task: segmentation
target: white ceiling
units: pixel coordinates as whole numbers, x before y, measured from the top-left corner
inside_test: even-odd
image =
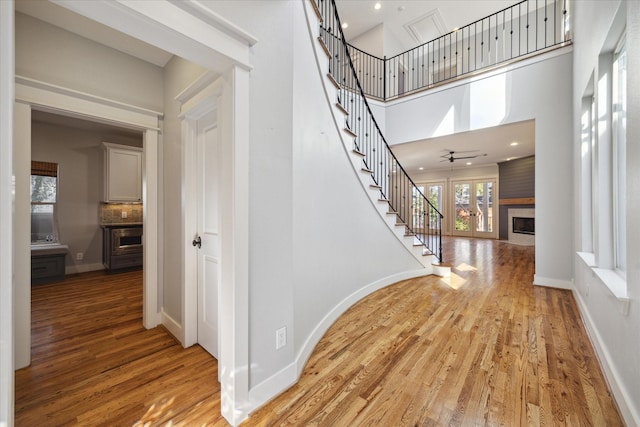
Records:
[[[384,22],[384,30],[390,34],[395,39],[402,50],[395,52],[385,52],[386,56],[392,56],[438,37],[512,5],[519,0],[335,0],[340,18],[342,23],[348,23],[348,27],[343,30],[347,40],[353,40]],[[380,9],[374,9],[375,3],[380,3]]]
[[[349,23],[349,27],[344,30],[348,40],[357,37],[382,23],[385,31],[390,33],[404,50],[409,49],[438,35],[469,23],[516,3],[511,0],[379,0],[380,10],[373,9],[377,0],[336,0],[341,20]],[[466,167],[466,162],[440,162],[440,156],[450,150],[457,151],[479,150],[471,154],[488,154],[469,160],[475,166],[494,164],[512,157],[522,157],[534,154],[534,138],[532,121],[418,141],[413,141],[394,146],[394,151],[409,174],[420,172],[418,168],[422,167],[426,170]],[[16,11],[23,13],[161,67],[165,66],[173,55],[74,13],[49,1],[39,0],[16,0]],[[515,148],[508,146],[514,140],[521,144]]]
[[[404,168],[410,176],[433,170],[449,170],[453,168],[467,168],[499,163],[532,155],[535,149],[535,125],[534,120],[521,122],[434,138],[394,145],[392,150]],[[452,164],[448,159],[450,151],[455,151],[454,157],[465,157],[476,156],[475,158],[455,160]]]
[[[75,117],[71,115],[63,115],[58,112],[49,112],[36,109],[32,109],[32,121],[35,122],[80,129],[104,135],[113,135],[128,138],[142,140],[142,131],[129,129],[100,122],[95,119]]]

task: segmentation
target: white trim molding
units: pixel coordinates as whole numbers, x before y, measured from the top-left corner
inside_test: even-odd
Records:
[[[602,343],[605,343],[594,322],[587,305],[580,293],[574,290],[573,294],[576,300],[583,322],[591,343],[595,349],[598,360],[608,384],[623,418],[627,425],[640,425],[640,414],[634,409],[632,397],[629,392],[622,384],[620,373],[615,367],[616,366],[607,347]]]
[[[159,130],[159,119],[163,118],[163,113],[128,104],[102,97],[37,80],[20,76],[15,77],[16,86],[15,100],[33,105],[37,109],[99,122],[112,125],[134,129],[148,129]]]
[[[188,347],[198,342],[197,335],[197,315],[198,311],[197,286],[198,256],[191,243],[197,232],[198,216],[198,172],[197,163],[198,159],[197,140],[197,120],[209,112],[216,110],[223,92],[223,87],[222,79],[213,72],[206,72],[174,98],[181,104],[180,111],[182,139],[184,152],[182,174],[183,201],[182,206],[182,234],[183,238],[182,251],[184,267],[183,271],[182,284],[183,303],[182,312],[183,335],[178,336],[184,347]],[[223,201],[222,205],[228,205],[230,201]]]
[[[162,113],[36,80],[17,76],[15,87],[16,108],[23,106],[29,110],[29,117],[14,122],[18,125],[14,131],[24,139],[32,138],[26,132],[31,129],[30,110],[36,109],[132,129],[142,130],[144,134],[144,183],[143,188],[145,252],[144,256],[143,323],[146,328],[152,328],[158,325],[159,314],[158,301],[158,268],[162,263],[159,257],[162,252],[157,243],[157,235],[161,228],[158,222],[158,161],[159,123],[162,117]],[[31,256],[25,251],[19,250],[14,260],[16,272],[24,283],[30,283],[24,276],[30,274],[28,264]],[[21,338],[16,344],[16,354],[20,362],[19,367],[28,365],[30,343],[23,343]],[[21,331],[21,336],[28,340],[30,327],[30,320],[26,314],[21,314],[14,327]],[[15,308],[18,313],[30,313],[31,294],[16,298]],[[17,196],[28,193],[28,167],[21,167],[25,172],[16,174],[16,186],[27,185],[27,188],[17,191]],[[26,200],[17,199],[15,209],[18,218],[28,217],[29,202],[28,195]],[[20,164],[29,164],[31,152],[25,149],[31,145],[21,143],[22,148],[13,159]]]
[[[188,5],[183,2],[162,0],[152,1],[130,1],[96,0],[88,1],[66,0],[52,0],[53,2],[74,12],[176,55],[209,69],[222,73],[234,66],[239,66],[246,70],[250,70],[250,47],[257,42],[256,38],[210,10],[203,3],[198,2]]]
[[[12,426],[14,422],[14,354],[13,263],[13,226],[14,193],[13,174],[13,138],[14,74],[15,65],[14,46],[14,3],[10,1],[0,1],[0,163],[0,426]]]
[[[547,287],[560,289],[571,290],[575,289],[571,280],[564,280],[552,278],[544,277],[535,274],[533,284],[537,286]]]

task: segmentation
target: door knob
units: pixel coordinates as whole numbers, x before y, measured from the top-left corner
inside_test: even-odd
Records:
[[[192,245],[195,247],[196,246],[199,248],[201,248],[202,241],[200,236],[198,236],[192,241]]]

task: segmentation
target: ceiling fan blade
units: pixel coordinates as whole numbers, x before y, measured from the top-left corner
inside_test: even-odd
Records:
[[[453,153],[454,154],[468,153],[477,152],[481,150],[469,150],[459,151],[447,149],[443,149],[442,151],[446,151],[449,154]]]

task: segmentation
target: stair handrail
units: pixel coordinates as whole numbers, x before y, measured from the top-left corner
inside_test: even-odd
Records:
[[[365,110],[358,113],[365,113],[373,125],[373,129],[383,142],[386,150],[385,154],[391,158],[391,165],[380,162],[381,168],[374,167],[373,161],[367,162],[367,154],[357,142],[358,136],[346,120],[347,128],[353,133],[355,150],[365,155],[364,162],[365,167],[369,170],[374,181],[380,189],[381,196],[388,202],[391,209],[398,217],[409,233],[414,237],[442,263],[442,223],[444,216],[423,193],[413,181],[402,166],[391,149],[376,120],[357,75],[342,28],[335,0],[310,0],[316,2],[317,8],[323,16],[320,25],[321,34],[327,34],[338,39],[341,44],[353,79]],[[330,72],[338,83],[343,94],[352,89],[340,77],[340,67],[332,66],[330,62]],[[318,3],[330,2],[330,7],[333,11],[333,30],[338,29],[338,35],[333,34],[331,25],[326,25],[326,18],[332,18],[324,6]],[[410,207],[407,203],[402,206],[402,200],[406,201],[407,191],[408,186],[410,190],[412,203]],[[432,224],[434,220],[436,233],[425,233],[425,227]],[[392,174],[398,178],[394,179],[395,184],[395,190],[392,195],[390,184]],[[417,220],[418,224],[422,224],[422,234],[415,225]],[[334,57],[340,62],[340,58],[335,52],[331,52]],[[338,101],[342,104],[345,97],[339,96]],[[421,206],[420,211],[416,214],[416,205]],[[414,197],[422,203],[413,202]],[[388,181],[383,175],[386,170]],[[348,105],[343,105],[344,109],[348,110]],[[401,188],[397,185],[400,178]],[[428,206],[428,213],[424,210]]]

